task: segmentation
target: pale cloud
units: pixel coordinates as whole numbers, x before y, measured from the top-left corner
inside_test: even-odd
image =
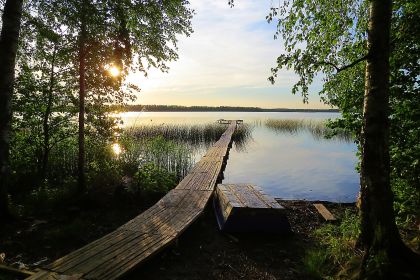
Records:
[[[156,70],[151,70],[147,79],[140,74],[132,74],[129,79],[143,89],[136,103],[147,104],[209,105],[231,105],[269,107],[293,107],[297,108],[324,107],[314,93],[310,100],[310,105],[303,105],[301,97],[291,95],[291,88],[297,77],[290,71],[281,71],[275,85],[271,85],[267,79],[278,55],[282,52],[282,40],[272,40],[276,28],[274,24],[269,24],[264,20],[269,10],[270,1],[248,0],[237,0],[234,8],[229,7],[226,0],[191,0],[191,6],[196,12],[192,21],[194,32],[190,37],[179,38],[179,60],[169,64],[170,68],[169,73],[162,73]],[[313,87],[315,93],[320,87],[319,80]]]

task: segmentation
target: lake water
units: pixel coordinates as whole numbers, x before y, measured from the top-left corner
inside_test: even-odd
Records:
[[[311,113],[289,112],[129,112],[121,115],[125,126],[168,124],[193,124],[214,122],[219,119],[242,119],[253,126],[252,137],[244,147],[239,148],[234,145],[230,151],[228,163],[225,171],[223,183],[250,183],[260,186],[269,194],[277,198],[292,199],[325,200],[339,202],[355,202],[359,188],[359,174],[355,171],[356,159],[356,144],[338,139],[319,139],[307,131],[301,131],[297,133],[279,133],[263,125],[267,119],[293,119],[320,120],[339,117],[339,113]]]

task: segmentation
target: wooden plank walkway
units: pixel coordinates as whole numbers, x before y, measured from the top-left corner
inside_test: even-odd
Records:
[[[131,270],[135,267],[173,242],[203,211],[212,194],[217,181],[221,173],[223,164],[227,156],[228,151],[231,145],[232,137],[236,127],[236,122],[232,122],[217,142],[211,147],[203,158],[197,163],[189,174],[172,190],[153,206],[116,230],[97,240],[51,263],[34,275],[28,278],[29,280],[42,279],[117,279]]]

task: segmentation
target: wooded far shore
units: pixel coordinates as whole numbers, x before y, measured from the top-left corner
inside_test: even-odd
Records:
[[[149,112],[327,112],[331,113],[338,112],[340,111],[337,109],[304,109],[282,108],[272,108],[248,107],[224,106],[190,106],[168,105],[143,105],[138,104],[134,105],[127,105],[118,109],[124,109],[124,111],[140,112],[144,111]]]

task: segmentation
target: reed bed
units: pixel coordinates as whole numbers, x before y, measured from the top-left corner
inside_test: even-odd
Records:
[[[199,158],[205,153],[209,146],[218,140],[225,131],[227,127],[226,125],[214,123],[207,124],[188,125],[182,124],[163,124],[152,126],[148,125],[126,128],[121,136],[121,143],[124,147],[124,152],[121,158],[127,162],[139,162],[140,165],[151,162],[160,168],[164,169],[175,174],[180,178],[184,177],[195,163],[195,159]],[[244,124],[238,127],[233,136],[237,149],[243,148],[248,140],[251,139],[252,127]]]
[[[316,120],[294,119],[269,119],[264,123],[267,127],[277,132],[282,133],[286,133],[295,134],[304,131],[311,133],[314,138],[317,139],[333,138],[347,142],[353,142],[354,139],[350,132],[343,129],[332,129],[327,126],[327,122],[322,120]]]
[[[244,124],[238,125],[232,137],[232,141],[233,140],[235,144],[235,148],[238,150],[245,150],[246,145],[251,139],[252,141],[252,132],[254,125]]]
[[[196,124],[192,125],[176,124],[162,124],[153,126],[145,125],[133,127],[126,129],[124,133],[138,139],[145,139],[157,137],[162,137],[167,140],[171,140],[177,142],[181,142],[191,144],[195,146],[201,146],[199,147],[207,146],[218,140],[225,131],[227,127],[226,125],[215,123],[210,123],[206,124]],[[239,126],[234,135],[234,140],[243,143],[245,139],[250,137],[251,133],[251,127],[245,124]]]
[[[92,166],[96,169],[103,169],[104,162],[109,162],[105,165],[113,165],[117,169],[132,170],[127,173],[131,173],[145,165],[151,163],[158,168],[174,174],[179,178],[183,178],[187,174],[194,164],[196,160],[204,154],[211,144],[218,140],[228,126],[214,123],[216,124],[184,125],[169,124],[152,126],[148,125],[125,129],[118,135],[118,139],[113,143],[97,141],[87,141],[86,152],[86,157],[88,172]],[[52,150],[50,156],[50,175],[55,177],[60,178],[64,175],[74,175],[77,171],[77,144],[71,141],[68,143],[62,143],[60,147]],[[246,125],[240,125],[233,136],[237,149],[243,147],[251,134],[251,127]],[[117,155],[112,151],[112,144],[118,143],[122,150],[121,154]]]
[[[193,166],[194,162],[194,158],[197,150],[192,148],[191,146],[185,143],[181,143],[166,139],[161,136],[150,136],[149,138],[137,139],[130,137],[123,137],[121,140],[121,144],[124,148],[124,152],[120,155],[120,160],[131,166],[135,165],[139,167],[151,163],[153,163],[157,168],[165,170],[176,175],[178,179],[183,178]]]
[[[173,124],[162,124],[158,125],[143,125],[129,128],[125,130],[125,133],[134,137],[137,139],[144,139],[158,137],[162,137],[167,140],[172,140],[178,142],[184,142],[196,145],[204,143],[210,143],[218,140],[226,129],[226,125],[214,124],[201,124],[195,125]]]

